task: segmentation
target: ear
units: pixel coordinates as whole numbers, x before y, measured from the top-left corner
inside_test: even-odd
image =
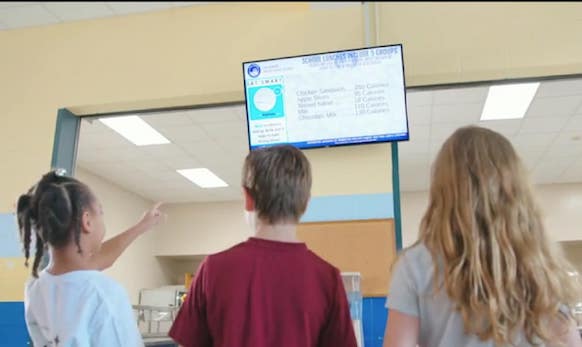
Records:
[[[248,189],[249,188],[243,187],[243,191],[245,202],[245,210],[249,212],[255,211],[255,202],[250,193]]]
[[[91,215],[89,211],[85,210],[82,214],[81,219],[82,232],[85,233],[90,233],[92,230],[92,220]]]

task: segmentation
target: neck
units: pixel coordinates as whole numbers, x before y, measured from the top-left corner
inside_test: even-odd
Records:
[[[255,231],[255,237],[261,239],[283,242],[297,243],[302,242],[297,239],[296,230],[297,229],[296,224],[265,224],[258,221]]]
[[[68,246],[58,249],[51,248],[51,261],[47,268],[50,273],[54,275],[61,275],[72,271],[85,270],[91,270],[89,258],[84,255],[87,253],[79,253],[76,245],[72,246]]]

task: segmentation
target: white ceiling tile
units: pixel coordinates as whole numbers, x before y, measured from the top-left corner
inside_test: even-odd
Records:
[[[413,160],[409,163],[405,162],[399,166],[400,171],[399,173],[401,188],[401,190],[406,191],[419,191],[428,189],[430,170],[430,166],[427,160],[424,156],[420,156],[418,161]]]
[[[220,137],[213,140],[227,153],[236,157],[245,157],[249,153],[248,142],[247,137],[242,137],[239,136],[235,137]]]
[[[552,158],[546,160],[540,161],[531,174],[531,176],[536,183],[558,183],[561,177],[572,164],[572,159],[568,160],[564,158]]]
[[[4,30],[9,29],[6,25],[1,22],[0,23],[0,30]]]
[[[446,139],[451,135],[458,129],[465,125],[461,125],[456,123],[445,123],[437,124],[433,123],[431,130],[430,137],[431,147],[435,145],[440,146],[444,141]]]
[[[174,143],[157,145],[148,146],[144,146],[142,150],[145,154],[153,159],[157,160],[161,160],[165,158],[174,157],[178,157],[187,155],[187,153],[178,145]]]
[[[434,105],[432,111],[432,123],[458,123],[459,126],[474,124],[479,122],[483,107],[482,103],[475,103],[471,104],[452,104]]]
[[[196,125],[182,125],[184,126],[158,127],[156,129],[172,142],[175,143],[182,143],[202,141],[208,139],[208,135],[200,126]]]
[[[105,131],[109,128],[100,121],[99,122],[98,118],[87,117],[85,118],[81,118],[81,129],[80,131],[84,134],[88,134],[101,133]]]
[[[107,6],[105,2],[45,2],[44,5],[46,9],[62,21],[73,21],[107,17],[111,16],[115,13]]]
[[[348,7],[352,7],[361,6],[361,2],[351,2],[347,1],[345,2],[309,2],[310,8],[313,10],[331,10],[343,8]]]
[[[426,125],[430,124],[431,120],[431,111],[432,107],[429,105],[425,105],[427,106],[408,107],[407,111],[408,117],[408,121],[410,125]]]
[[[122,148],[128,146],[136,146],[112,130],[108,128],[102,132],[88,133],[87,134],[83,133],[83,136],[79,136],[79,143],[82,145],[86,145],[87,148],[92,148],[95,150],[117,148]]]
[[[227,137],[232,137],[247,138],[247,130],[241,122],[223,122],[219,123],[206,123],[201,126],[205,130],[209,137],[214,139],[219,138]]]
[[[567,117],[562,116],[562,117],[557,116],[555,117],[537,117],[527,118],[523,119],[521,128],[519,132],[521,134],[530,133],[534,133],[559,132],[563,128],[570,117],[566,116]]]
[[[557,135],[556,133],[536,133],[534,134],[520,134],[510,139],[512,143],[519,152],[539,151],[546,150],[553,142],[556,139]]]
[[[411,123],[410,128],[410,142],[414,141],[417,142],[428,142],[430,139],[430,133],[431,127],[428,125],[412,125]]]
[[[477,103],[483,106],[485,102],[488,93],[489,87],[485,86],[481,86],[477,87],[463,87],[459,88],[445,89],[437,90],[433,92],[433,105],[451,104],[466,104]]]
[[[173,5],[178,7],[183,6],[189,6],[200,5],[204,5],[220,3],[221,2],[184,2],[180,1],[178,2],[172,2]]]
[[[115,157],[118,163],[133,163],[137,162],[139,163],[151,160],[143,151],[142,149],[137,146],[130,147],[120,150],[115,150]]]
[[[183,156],[166,158],[162,161],[170,167],[175,170],[188,169],[193,168],[208,167],[204,162],[202,162],[190,155]]]
[[[156,11],[170,8],[174,5],[169,2],[128,2],[122,1],[118,2],[116,1],[114,2],[107,2],[107,5],[117,14],[125,14],[145,12]]]
[[[405,142],[400,142],[398,145],[399,154],[402,156],[406,156],[412,154],[412,155],[417,154],[427,154],[428,156],[429,150],[429,141],[425,140],[426,141],[420,141],[413,140]]]
[[[582,115],[576,115],[572,117],[571,117],[565,127],[565,130],[570,131],[582,131]]]
[[[582,182],[582,156],[578,156],[576,160],[575,164],[572,165],[567,169],[563,173],[560,178],[562,182],[574,183],[578,183]]]
[[[187,111],[172,111],[168,112],[160,112],[144,114],[140,115],[142,119],[153,127],[157,129],[163,127],[165,127],[191,125],[193,124],[189,117]]]
[[[538,165],[540,160],[544,157],[544,151],[534,151],[536,150],[528,151],[519,151],[518,149],[518,155],[521,159],[527,170],[531,172]]]
[[[487,128],[497,132],[505,136],[513,136],[517,134],[520,130],[522,122],[522,120],[518,120],[512,119],[514,120],[500,120],[482,121],[478,123],[479,126]]]
[[[582,95],[582,78],[568,78],[564,79],[550,81],[546,81],[541,83],[537,93],[535,97],[550,97],[561,96],[578,95]]]
[[[433,91],[417,91],[411,90],[413,91],[407,91],[406,95],[407,107],[417,107],[421,106],[432,105],[433,95]]]
[[[204,141],[194,142],[181,144],[181,146],[187,153],[192,155],[198,158],[209,158],[219,156],[225,156],[226,151],[213,140],[206,140]]]
[[[582,95],[577,95],[573,96],[550,97],[544,98],[534,98],[524,118],[537,117],[552,117],[569,116],[574,115],[575,112],[582,103]]]
[[[2,8],[13,7],[17,7],[28,6],[33,5],[40,4],[40,2],[27,2],[21,1],[15,2],[3,1],[1,2],[0,3],[0,9]]]
[[[547,151],[547,154],[552,157],[559,157],[578,156],[582,156],[582,131],[578,132],[562,132],[549,147]],[[575,140],[575,138],[579,138],[581,140]]]
[[[570,130],[569,128],[565,128],[559,135],[555,140],[555,144],[566,146],[582,147],[582,130]]]
[[[222,122],[226,122],[241,121],[245,119],[246,115],[245,105],[236,105],[234,106],[211,108],[193,109],[188,111],[187,114],[192,121],[198,124],[211,123]]]
[[[44,7],[38,4],[22,6],[0,8],[0,21],[9,28],[20,28],[41,25],[54,24],[60,21]]]

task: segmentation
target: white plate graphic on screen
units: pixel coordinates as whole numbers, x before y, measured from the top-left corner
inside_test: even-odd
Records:
[[[253,100],[254,105],[259,111],[266,112],[272,110],[276,103],[276,96],[273,90],[269,88],[260,88],[255,94]]]

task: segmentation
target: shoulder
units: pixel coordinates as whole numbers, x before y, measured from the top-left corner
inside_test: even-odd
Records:
[[[400,283],[406,283],[420,290],[429,284],[433,277],[433,273],[435,268],[432,256],[428,248],[423,243],[418,243],[403,250],[399,255],[392,269],[392,286],[397,285]]]
[[[312,251],[308,249],[307,255],[308,253],[308,257],[307,261],[311,262],[314,266],[320,269],[332,272],[333,273],[339,273],[339,269],[334,266],[328,262]]]
[[[397,261],[397,266],[404,266],[414,268],[420,268],[420,269],[428,267],[432,270],[433,265],[433,261],[432,256],[430,252],[426,246],[422,243],[418,243],[405,249],[401,253]]]
[[[98,302],[97,303],[103,314],[114,314],[131,308],[130,301],[127,292],[123,286],[110,277],[98,271],[96,271],[91,275],[92,289],[95,293],[95,297]]]

